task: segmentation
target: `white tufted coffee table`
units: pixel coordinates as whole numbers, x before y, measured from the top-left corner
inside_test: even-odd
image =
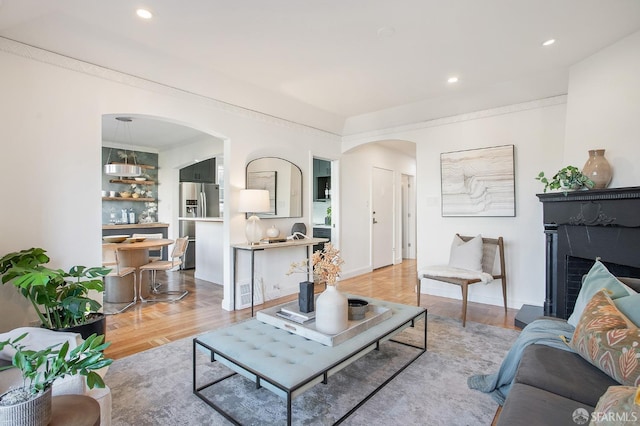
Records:
[[[239,374],[255,382],[257,387],[264,387],[287,401],[287,425],[291,424],[292,400],[318,383],[327,383],[328,377],[338,372],[370,351],[380,349],[380,343],[387,341],[394,342],[391,338],[404,329],[413,325],[420,319],[426,320],[426,308],[361,297],[370,303],[389,308],[393,313],[391,317],[344,342],[336,346],[327,346],[254,319],[250,319],[224,328],[201,335],[193,340],[193,393],[234,424],[241,424],[222,408],[204,395],[202,391],[234,375]],[[198,374],[196,356],[197,350],[204,351],[210,358],[211,362],[219,362],[232,370],[232,374],[201,385],[197,385]],[[363,404],[416,359],[426,351],[427,329],[425,322],[423,346],[413,346],[421,350],[386,381],[370,393],[342,418],[337,423],[342,421]]]

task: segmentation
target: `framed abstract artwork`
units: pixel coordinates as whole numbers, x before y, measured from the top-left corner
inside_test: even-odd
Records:
[[[494,216],[511,217],[515,216],[515,184],[514,161],[514,145],[492,147],[453,152],[441,153],[441,169],[442,217],[461,216]]]

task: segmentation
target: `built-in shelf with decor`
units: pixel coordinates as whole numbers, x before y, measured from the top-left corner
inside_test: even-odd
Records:
[[[157,200],[154,198],[144,198],[140,197],[136,198],[132,197],[102,197],[103,202],[104,201],[122,201],[143,202],[153,202]]]
[[[152,223],[157,221],[157,211],[158,159],[158,154],[140,151],[131,151],[118,148],[102,147],[102,154],[103,164],[107,163],[108,159],[127,157],[127,163],[139,165],[142,170],[142,174],[139,179],[132,177],[126,177],[106,175],[103,169],[102,178],[102,191],[108,195],[102,197],[102,221],[103,225],[114,224],[121,225],[122,211],[134,212],[135,223]],[[130,193],[129,197],[120,197],[120,193]],[[118,196],[107,196],[113,192]],[[133,194],[139,195],[134,199]]]
[[[138,181],[140,180],[128,179],[110,179],[109,182],[112,183],[134,184],[147,185],[154,185],[157,183],[154,181],[148,180]]]

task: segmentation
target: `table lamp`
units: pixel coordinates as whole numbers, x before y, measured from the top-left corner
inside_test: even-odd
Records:
[[[256,214],[270,211],[269,190],[245,189],[240,191],[239,202],[239,211],[250,214],[245,230],[248,243],[253,245],[259,243],[262,237],[263,233],[262,227],[260,223],[260,218]]]

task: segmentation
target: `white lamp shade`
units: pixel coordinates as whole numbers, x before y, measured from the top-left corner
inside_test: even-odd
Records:
[[[251,213],[261,213],[270,211],[269,190],[245,189],[240,191],[238,208],[240,212]]]

